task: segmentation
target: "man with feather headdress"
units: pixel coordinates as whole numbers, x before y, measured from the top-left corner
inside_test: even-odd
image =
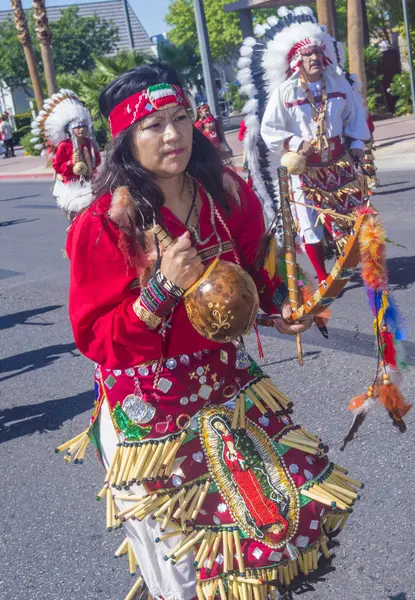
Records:
[[[364,106],[358,93],[352,86],[352,81],[341,66],[341,48],[316,21],[310,8],[301,6],[293,11],[283,7],[278,10],[279,19],[271,17],[268,28],[255,29],[262,38],[245,40],[241,53],[239,78],[242,84],[241,91],[251,98],[246,107],[246,121],[247,127],[246,148],[255,187],[266,205],[269,197],[273,206],[278,192],[275,182],[277,165],[284,164],[290,170],[295,206],[293,212],[298,222],[298,231],[304,242],[306,251],[320,282],[327,278],[323,240],[326,235],[340,247],[349,230],[340,216],[349,214],[364,202],[362,184],[354,164],[364,157],[365,140],[370,138]],[[324,213],[328,209],[335,212]]]
[[[55,184],[53,190],[58,206],[66,211],[71,218],[81,210],[89,205],[92,199],[91,186],[91,181],[101,161],[99,147],[92,130],[92,120],[88,110],[71,90],[62,90],[45,101],[43,109],[32,125],[32,133],[37,136],[34,140],[37,148],[41,149],[43,153],[49,152],[52,156],[52,164],[56,174]]]

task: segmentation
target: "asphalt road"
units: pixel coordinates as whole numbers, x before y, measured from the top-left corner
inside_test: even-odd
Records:
[[[67,314],[68,263],[61,253],[65,243],[66,218],[54,207],[49,185],[42,183],[0,183],[0,463],[1,481],[0,504],[0,597],[9,600],[122,600],[132,584],[125,559],[112,558],[122,534],[106,533],[103,507],[94,497],[102,482],[103,471],[91,449],[83,466],[67,465],[52,449],[86,427],[92,405],[92,364],[75,350]],[[373,375],[376,363],[371,330],[372,319],[360,281],[356,279],[334,305],[328,342],[315,330],[304,335],[305,367],[298,366],[294,339],[262,330],[268,371],[295,402],[296,420],[323,437],[331,446],[332,457],[367,484],[347,528],[338,539],[333,562],[303,591],[305,600],[415,600],[414,527],[414,412],[407,417],[408,431],[405,435],[398,433],[381,407],[376,408],[363,426],[357,439],[342,453],[338,449],[351,417],[345,409],[352,396],[365,390]],[[381,186],[374,201],[382,212],[389,237],[406,246],[402,248],[390,245],[388,264],[395,297],[407,319],[409,338],[415,315],[415,202],[415,171],[402,169],[380,173]],[[405,377],[404,389],[410,399],[414,397],[415,379],[413,368]],[[406,345],[410,365],[415,364],[415,345],[410,340]],[[255,340],[250,338],[247,343],[254,349]]]

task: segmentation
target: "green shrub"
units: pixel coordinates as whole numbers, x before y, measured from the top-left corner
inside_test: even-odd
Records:
[[[364,49],[364,55],[366,76],[367,94],[367,105],[369,113],[373,114],[385,112],[386,106],[382,84],[382,77],[379,72],[379,64],[381,59],[381,55],[378,46],[370,45]]]
[[[18,129],[13,132],[13,136],[14,142],[17,145],[21,145],[21,141],[23,137],[29,133],[30,133],[30,127],[23,127],[25,128]]]
[[[26,153],[33,156],[40,156],[41,152],[37,149],[35,148],[33,143],[30,141],[33,137],[33,135],[30,130],[21,138],[20,143],[23,147]]]
[[[410,77],[409,72],[402,72],[394,76],[390,89],[390,93],[397,98],[395,109],[395,115],[404,115],[413,112],[412,98],[411,94]]]
[[[242,110],[247,100],[247,97],[240,94],[239,90],[239,86],[235,83],[228,84],[228,89],[225,94],[225,99],[229,102],[231,106],[231,110],[238,111]]]
[[[25,128],[30,129],[30,126],[33,119],[31,112],[25,112],[27,113],[23,113],[14,115],[14,119],[16,124],[16,130],[20,130]]]

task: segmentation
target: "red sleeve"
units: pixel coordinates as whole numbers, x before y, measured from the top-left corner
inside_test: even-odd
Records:
[[[202,128],[203,124],[201,120],[199,120],[195,122],[194,125],[199,131],[202,131]]]
[[[67,243],[67,252],[70,259],[70,282],[69,313],[76,344],[80,351],[92,360],[108,368],[124,368],[145,362],[149,356],[161,355],[161,335],[149,329],[134,313],[132,305],[139,294],[139,289],[131,289],[130,284],[136,277],[135,271],[127,267],[118,246],[118,229],[108,218],[105,211],[100,209],[100,205],[105,199],[108,206],[111,197],[107,196],[92,205],[89,209],[75,219],[69,231]]]
[[[99,167],[99,166],[101,163],[102,162],[101,155],[100,151],[96,150],[96,165],[95,163],[96,168]]]
[[[63,141],[58,145],[53,161],[52,165],[56,173],[61,175],[64,177],[70,177],[74,175],[73,170],[72,156],[73,152],[73,147],[71,142]]]
[[[237,221],[231,218],[231,222],[234,221],[232,229],[237,248],[241,258],[242,265],[250,274],[254,280],[258,290],[260,301],[260,306],[263,311],[269,314],[279,312],[280,303],[287,297],[287,289],[285,284],[277,274],[271,279],[267,271],[262,266],[258,271],[254,266],[265,231],[262,206],[257,196],[249,187],[244,180],[232,172],[232,176],[236,178],[239,184],[241,205]],[[226,171],[231,173],[230,169]]]

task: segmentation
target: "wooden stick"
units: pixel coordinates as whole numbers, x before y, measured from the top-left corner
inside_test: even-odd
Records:
[[[115,552],[113,556],[118,557],[122,556],[128,552],[129,539],[126,537]]]
[[[233,537],[236,549],[238,564],[239,571],[242,576],[244,575],[245,571],[244,561],[243,554],[241,548],[239,532],[238,530],[234,530],[233,533]]]
[[[128,558],[130,575],[134,575],[136,572],[137,563],[136,559],[131,543],[128,546]]]
[[[222,537],[223,555],[224,559],[223,568],[223,574],[227,574],[229,570],[228,563],[229,565],[228,557],[229,553],[228,553],[227,532],[225,529],[222,532]]]
[[[208,479],[203,487],[197,503],[195,508],[191,516],[192,521],[196,519],[196,518],[199,513],[203,503],[208,493],[211,483],[212,482]]]
[[[284,239],[285,257],[287,272],[288,289],[290,305],[293,310],[297,310],[300,305],[300,299],[298,283],[297,261],[296,256],[292,217],[290,205],[289,184],[289,178],[288,171],[284,166],[277,169],[282,212]],[[299,365],[304,365],[302,346],[300,334],[296,334],[296,340]]]
[[[240,401],[239,396],[238,399],[236,401],[235,408],[231,424],[231,429],[234,430],[237,428],[238,421],[240,410]]]
[[[81,439],[84,435],[88,433],[88,429],[86,429],[86,430],[66,442],[55,448],[55,453],[59,453],[67,449],[73,445]]]
[[[267,411],[266,409],[252,391],[248,388],[245,388],[245,393],[263,415],[267,415]]]
[[[142,584],[143,584],[143,578],[141,577],[139,577],[133,586],[130,591],[125,598],[125,600],[133,600]]]

